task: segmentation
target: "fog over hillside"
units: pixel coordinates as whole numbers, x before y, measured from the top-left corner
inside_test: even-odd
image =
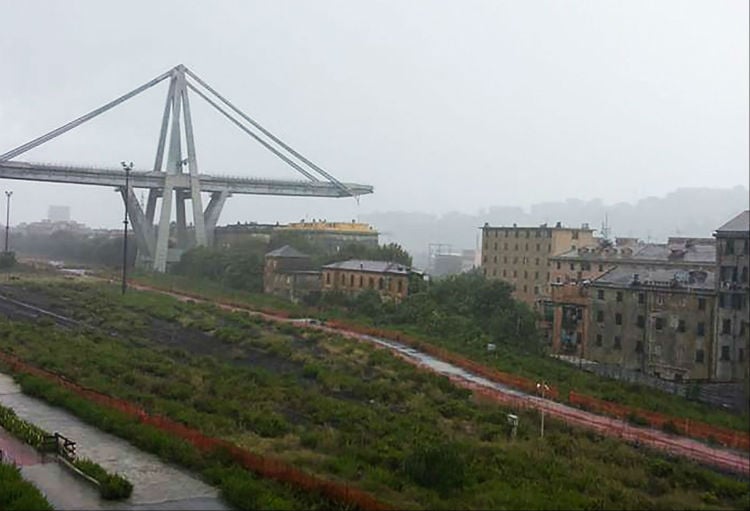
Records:
[[[475,248],[480,234],[479,228],[486,222],[492,225],[538,225],[546,222],[552,226],[558,221],[569,226],[579,226],[583,223],[589,223],[590,227],[599,230],[606,214],[611,236],[636,237],[653,241],[663,241],[670,236],[710,237],[715,229],[741,211],[749,208],[748,188],[740,186],[732,188],[680,188],[662,197],[648,197],[632,203],[605,204],[600,198],[588,201],[572,199],[556,202],[537,203],[528,208],[497,205],[473,214],[450,212],[440,215],[401,211],[387,211],[361,215],[360,219],[374,225],[382,232],[381,241],[396,241],[413,253],[417,264],[424,263],[429,243],[451,244],[454,250]]]

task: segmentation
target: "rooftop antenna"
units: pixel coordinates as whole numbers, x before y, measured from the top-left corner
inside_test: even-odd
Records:
[[[605,211],[605,215],[603,223],[602,222],[601,232],[603,239],[608,240],[609,240],[610,232],[610,228],[608,222],[608,215]]]

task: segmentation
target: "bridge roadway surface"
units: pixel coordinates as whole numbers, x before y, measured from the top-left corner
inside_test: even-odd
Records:
[[[353,183],[343,183],[345,190],[333,183],[321,181],[281,180],[221,176],[202,174],[199,177],[201,191],[210,193],[217,192],[228,192],[232,194],[326,197],[343,197],[373,193],[373,186]],[[95,168],[14,161],[0,162],[0,178],[33,181],[116,187],[125,187],[125,172],[121,169]],[[165,172],[139,171],[130,171],[130,187],[139,188],[159,189],[165,186]],[[190,175],[186,173],[166,174],[175,189],[190,191]]]
[[[164,290],[141,284],[129,283],[131,288],[162,293],[183,301],[210,302],[226,310],[248,312],[268,320],[299,325],[378,345],[387,349],[409,363],[446,376],[458,386],[466,388],[502,404],[542,411],[569,424],[593,430],[602,435],[613,437],[695,460],[701,463],[750,477],[750,458],[747,453],[714,447],[686,437],[668,434],[658,429],[637,427],[621,420],[600,415],[537,396],[528,394],[499,383],[494,382],[395,341],[314,323],[309,320],[291,319],[260,312],[252,309],[198,298],[177,292]]]

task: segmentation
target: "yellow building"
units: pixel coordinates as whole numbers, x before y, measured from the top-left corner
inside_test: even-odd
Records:
[[[378,232],[370,224],[354,222],[331,222],[314,220],[310,222],[303,222],[291,223],[279,228],[279,232],[287,232],[298,233],[311,242],[324,245],[330,253],[336,253],[346,246],[351,244],[378,247]]]
[[[538,227],[519,227],[515,224],[511,227],[494,227],[487,224],[482,228],[482,260],[481,265],[483,273],[487,278],[503,280],[515,286],[514,297],[532,306],[549,296],[549,287],[550,273],[549,258],[560,253],[586,246],[597,245],[593,235],[594,231],[584,224],[579,228],[563,227],[559,222],[554,228],[544,224]]]
[[[352,295],[357,294],[368,289],[376,291],[385,299],[400,301],[408,295],[409,289],[409,277],[413,270],[399,263],[379,261],[359,260],[349,260],[322,266],[322,286],[323,292],[337,291]]]

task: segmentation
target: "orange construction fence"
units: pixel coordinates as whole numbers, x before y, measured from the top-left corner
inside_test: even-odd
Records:
[[[142,408],[128,402],[79,385],[58,374],[30,365],[13,355],[0,351],[0,360],[8,364],[14,372],[27,373],[53,382],[88,400],[123,413],[190,443],[201,451],[210,452],[219,449],[225,450],[238,463],[245,468],[261,476],[288,484],[304,491],[318,493],[332,500],[353,506],[358,509],[378,511],[392,509],[367,493],[348,485],[325,480],[306,473],[280,460],[256,454],[223,440],[207,436],[197,430],[162,416],[154,416],[149,414]]]
[[[659,413],[618,404],[606,401],[582,394],[570,390],[569,397],[569,402],[574,405],[582,406],[589,410],[602,413],[623,419],[634,415],[645,419],[651,426],[662,428],[665,424],[670,423],[674,426],[675,431],[682,435],[705,440],[714,440],[728,447],[745,450],[750,450],[750,433],[738,431],[711,425],[686,418],[680,418]]]

